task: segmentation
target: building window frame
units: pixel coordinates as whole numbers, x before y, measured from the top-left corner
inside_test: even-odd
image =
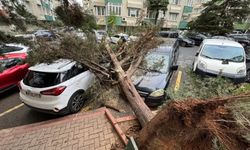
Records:
[[[98,16],[105,16],[106,12],[105,14],[105,6],[95,6],[95,14]]]
[[[178,19],[179,13],[169,13],[169,20],[172,21],[177,21]]]
[[[138,17],[139,15],[139,13],[140,9],[136,8],[128,7],[128,16],[131,17]]]
[[[110,15],[121,16],[121,14],[122,4],[118,3],[114,3],[108,2],[106,6],[107,8],[107,14]]]

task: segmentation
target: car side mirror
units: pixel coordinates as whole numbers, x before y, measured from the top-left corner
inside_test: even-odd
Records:
[[[170,68],[173,70],[178,70],[178,65],[174,65]]]
[[[195,56],[198,56],[199,54],[199,52],[196,52]]]
[[[248,63],[250,62],[250,57],[247,57],[246,60],[247,64]]]

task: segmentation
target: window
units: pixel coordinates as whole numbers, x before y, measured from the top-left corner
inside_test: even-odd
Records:
[[[128,16],[133,17],[138,17],[139,13],[139,9],[133,8],[128,8]]]
[[[169,20],[176,21],[178,16],[178,13],[170,13]]]
[[[105,14],[105,7],[101,6],[95,6],[95,14],[99,16],[104,16]]]
[[[175,4],[176,5],[180,4],[180,0],[170,0],[170,4]]]
[[[107,7],[108,11],[107,9],[108,15],[115,15],[120,16],[121,14],[121,4],[117,4],[111,3],[109,2],[107,5]]]
[[[187,0],[186,6],[187,5],[188,6],[192,6],[192,2],[193,4],[192,0]]]

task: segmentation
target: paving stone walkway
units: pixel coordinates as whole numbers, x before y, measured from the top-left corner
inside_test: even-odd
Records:
[[[80,113],[52,120],[39,123],[12,128],[0,130],[0,150],[54,150],[58,149],[63,150],[75,150],[79,149],[84,150],[110,150],[112,145],[119,141],[119,137],[109,121],[105,115],[105,108],[101,108],[94,111],[89,112],[85,113]]]

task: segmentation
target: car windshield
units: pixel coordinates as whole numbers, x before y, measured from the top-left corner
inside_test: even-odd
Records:
[[[168,71],[169,61],[169,56],[163,53],[159,53],[155,52],[153,53],[149,53],[142,62],[140,66],[138,67],[141,69],[143,69],[149,71],[155,72],[166,73]]]
[[[4,59],[0,60],[0,72],[4,72],[3,71],[17,65],[18,64],[22,62],[22,59],[16,58],[12,58],[10,59]]]
[[[22,50],[24,48],[13,46],[8,46],[4,45],[0,47],[0,53],[8,53]]]
[[[239,47],[228,46],[212,45],[205,45],[202,51],[201,56],[212,59],[226,60],[234,62],[243,62],[244,60],[244,49]]]
[[[53,73],[41,72],[33,71],[29,71],[23,81],[24,83],[25,84],[32,87],[42,88],[47,87],[53,86],[58,84],[61,83],[62,80],[61,75],[60,73]]]

